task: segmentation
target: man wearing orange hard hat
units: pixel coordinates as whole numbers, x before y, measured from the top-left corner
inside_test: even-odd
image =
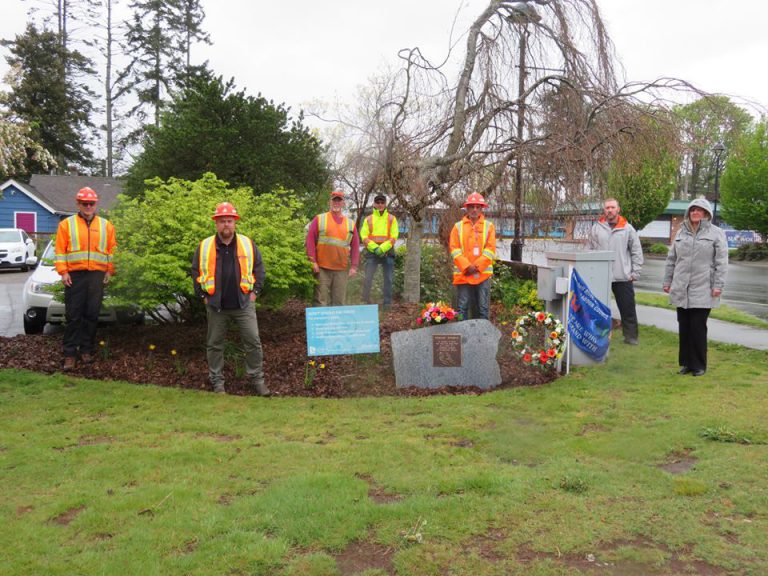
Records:
[[[105,286],[115,271],[112,259],[116,243],[116,235],[112,223],[96,214],[97,210],[98,195],[93,189],[86,187],[79,190],[75,197],[79,212],[59,222],[56,236],[54,265],[64,284],[65,315],[66,321],[63,342],[64,363],[62,368],[68,372],[76,367],[77,357],[85,364],[93,363],[97,326]]]
[[[489,206],[480,193],[470,193],[463,206],[466,210],[465,216],[452,227],[449,242],[450,253],[454,264],[453,283],[457,287],[458,311],[466,319],[471,308],[474,318],[489,319],[490,295],[490,287],[494,261],[496,256],[496,238],[494,225],[484,218],[483,210]]]
[[[194,279],[195,294],[205,301],[208,326],[206,345],[210,381],[216,393],[225,393],[224,366],[224,349],[227,332],[228,321],[232,320],[238,327],[245,352],[246,375],[253,390],[260,396],[272,395],[264,382],[263,365],[263,354],[254,302],[263,288],[265,277],[265,270],[260,252],[252,239],[236,232],[236,223],[240,218],[235,207],[228,201],[217,204],[212,218],[215,222],[216,234],[202,240],[195,251],[192,262],[191,274]]]

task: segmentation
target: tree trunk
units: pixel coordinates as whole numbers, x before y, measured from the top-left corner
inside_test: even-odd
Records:
[[[421,253],[423,230],[422,225],[421,214],[418,214],[419,219],[417,220],[411,215],[409,219],[408,235],[406,245],[407,250],[405,259],[404,272],[404,284],[403,297],[406,302],[411,303],[418,303],[420,300],[420,275]]]

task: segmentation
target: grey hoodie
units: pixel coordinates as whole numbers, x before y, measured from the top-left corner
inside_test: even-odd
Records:
[[[728,261],[728,251],[726,237],[722,230],[711,223],[712,207],[705,198],[697,198],[690,203],[687,209],[684,221],[673,241],[666,262],[663,285],[670,287],[670,304],[680,308],[713,308],[719,306],[719,297],[712,296],[712,289],[724,290]],[[700,221],[698,228],[694,231],[689,218],[691,207],[699,206],[708,212],[709,217]]]

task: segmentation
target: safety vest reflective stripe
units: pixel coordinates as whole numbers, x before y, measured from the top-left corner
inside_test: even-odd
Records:
[[[247,238],[241,235],[237,235],[238,247],[238,259],[241,271],[241,276],[240,287],[243,293],[247,293],[251,291],[255,282],[255,278],[253,274],[254,255],[252,242]]]
[[[215,262],[216,258],[215,247],[215,236],[211,236],[200,242],[199,269],[199,275],[197,281],[205,292],[211,295],[215,292]]]

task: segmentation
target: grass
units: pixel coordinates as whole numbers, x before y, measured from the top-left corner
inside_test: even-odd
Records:
[[[345,399],[247,398],[0,369],[0,503],[2,574],[280,575],[527,575],[542,576],[594,574],[599,562],[602,574],[709,574],[754,575],[768,573],[768,485],[765,480],[768,457],[768,353],[719,344],[710,346],[710,368],[702,379],[676,375],[676,336],[647,326],[641,346],[613,345],[606,365],[583,368],[547,386],[499,391],[479,396]],[[659,467],[679,459],[681,454],[696,464],[678,475]]]
[[[711,309],[710,317],[713,318],[734,323],[768,329],[768,322],[752,315],[722,303],[718,308]],[[661,294],[639,291],[635,291],[635,298],[637,304],[675,310],[675,307],[669,304],[669,297],[665,294]]]

